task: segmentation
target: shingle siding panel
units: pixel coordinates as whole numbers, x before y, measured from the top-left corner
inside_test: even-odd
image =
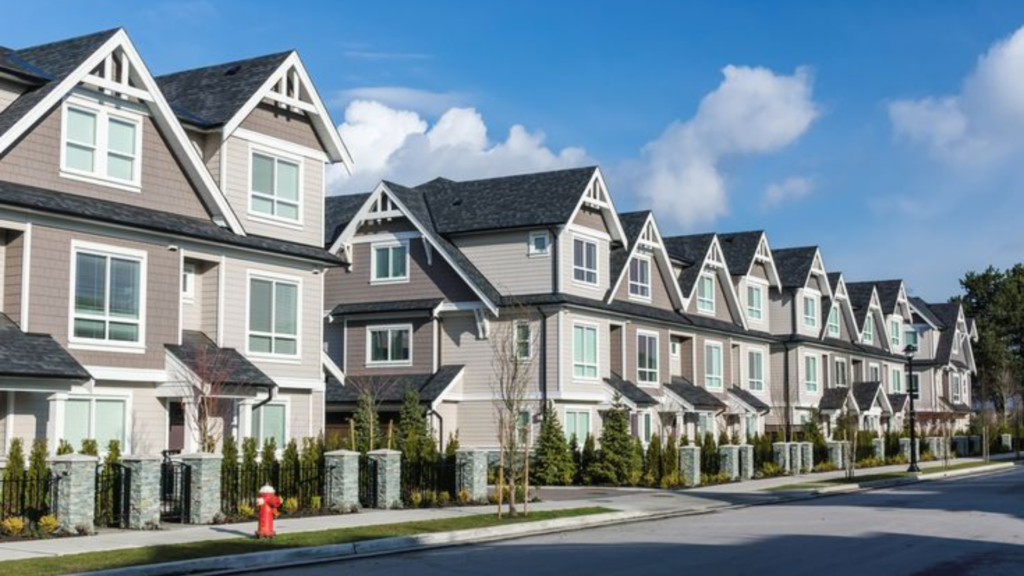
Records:
[[[553,263],[555,259],[553,247],[546,256],[539,255],[531,256],[528,252],[530,231],[519,230],[515,231],[468,235],[456,237],[451,240],[465,255],[491,282],[501,292],[506,295],[543,293],[552,291]]]
[[[3,302],[3,311],[16,323],[21,323],[23,268],[24,240],[24,232],[6,231],[6,245],[4,249]]]
[[[347,321],[348,358],[346,364],[346,377],[351,378],[382,374],[396,375],[433,373],[433,325],[429,318],[420,316],[411,318],[392,318],[377,320],[359,320],[351,319]],[[413,329],[412,342],[412,364],[408,366],[390,366],[372,367],[367,365],[368,328],[375,326],[392,325],[401,325],[410,323]],[[453,362],[454,360],[446,358],[446,362]]]
[[[319,151],[325,151],[310,122],[304,113],[296,113],[276,108],[266,104],[260,104],[240,123],[242,128],[247,129]]]

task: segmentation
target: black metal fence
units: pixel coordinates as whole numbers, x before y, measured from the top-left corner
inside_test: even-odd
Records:
[[[131,470],[117,462],[108,466],[102,464],[97,466],[95,483],[96,487],[95,508],[95,525],[103,527],[128,528],[128,522],[131,476]]]
[[[457,495],[458,478],[459,472],[454,458],[442,456],[436,460],[415,462],[403,461],[402,466],[402,490],[403,498],[408,502],[413,491],[430,492],[437,494],[447,493],[449,498],[454,500]]]
[[[268,484],[275,489],[275,493],[284,501],[294,498],[299,510],[317,511],[329,506],[327,495],[330,491],[330,477],[323,465],[315,464],[292,466],[275,463],[271,466],[258,465],[254,468],[240,467],[234,481],[227,479],[222,482],[222,509],[229,515],[237,515],[244,506],[254,510],[260,489]]]
[[[42,476],[32,476],[26,475],[20,478],[6,480],[0,477],[0,521],[11,517],[21,517],[33,522],[38,521],[41,517],[52,513],[56,506],[59,477],[47,473]]]
[[[364,455],[360,457],[359,466],[359,497],[360,505],[364,508],[376,508],[378,499],[377,482],[377,476],[378,462]]]
[[[161,467],[161,521],[168,522],[187,522],[190,516],[191,490],[191,467],[179,461],[175,461],[166,456]]]

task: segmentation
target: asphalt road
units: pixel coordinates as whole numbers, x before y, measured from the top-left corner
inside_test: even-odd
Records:
[[[933,482],[871,492],[672,519],[395,556],[305,566],[271,572],[280,576],[474,575],[497,576],[637,575],[729,575],[733,574],[838,576],[927,575],[1024,575],[1024,467],[1006,473],[944,482]]]

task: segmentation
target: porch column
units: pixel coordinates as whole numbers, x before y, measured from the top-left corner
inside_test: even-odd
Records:
[[[800,443],[796,442],[791,442],[789,445],[789,460],[790,472],[794,474],[801,474],[804,468],[802,460],[802,452]]]
[[[382,449],[368,452],[368,458],[376,463],[377,475],[376,479],[377,491],[377,508],[390,509],[402,507],[401,492],[401,452],[393,450]]]
[[[740,479],[747,480],[754,478],[754,446],[747,444],[739,445],[739,460],[740,472],[739,470]]]
[[[909,461],[911,458],[911,443],[909,438],[901,438],[899,439],[901,455]],[[914,447],[915,454],[919,462],[920,459],[920,438],[915,438]]]
[[[872,442],[873,442],[874,456],[877,460],[885,462],[884,461],[886,457],[885,450],[885,438],[874,438]]]
[[[814,445],[810,442],[800,442],[801,464],[801,470],[807,472],[812,472],[814,468]]]
[[[740,474],[739,459],[739,447],[732,445],[724,445],[718,447],[720,464],[720,470],[728,475],[729,479],[733,481],[737,480]]]
[[[189,515],[188,522],[192,524],[208,524],[213,522],[216,515],[221,512],[221,479],[222,457],[218,455],[206,453],[196,453],[181,455],[181,462],[189,468],[188,477],[189,501]]]

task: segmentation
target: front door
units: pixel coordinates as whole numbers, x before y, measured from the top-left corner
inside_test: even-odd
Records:
[[[185,414],[182,402],[178,401],[170,401],[168,407],[169,412],[168,451],[175,453],[179,453],[184,450],[185,432]]]

